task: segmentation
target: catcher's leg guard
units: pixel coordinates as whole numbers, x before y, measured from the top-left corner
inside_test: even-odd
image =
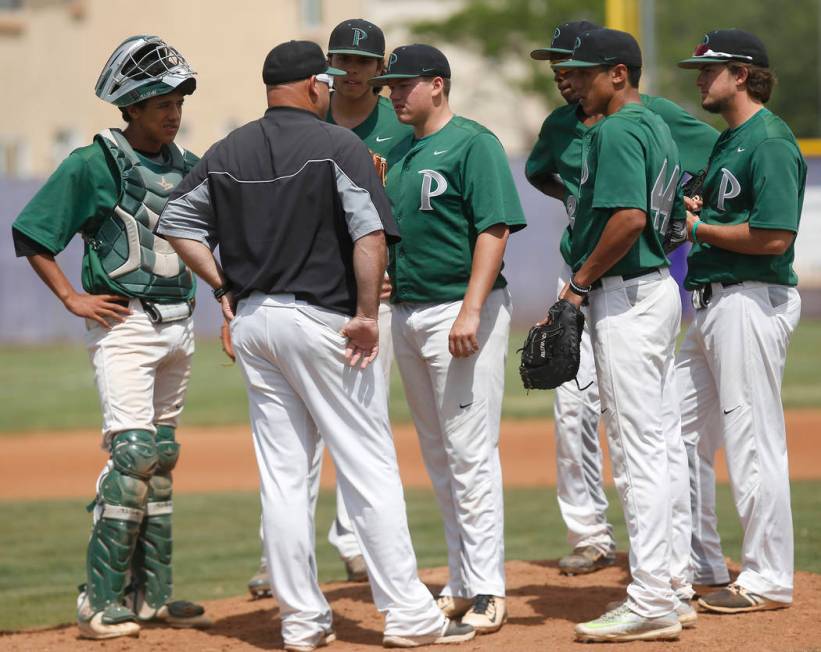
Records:
[[[78,621],[82,637],[105,638],[136,634],[139,628],[136,624],[124,625],[134,620],[134,614],[122,605],[129,566],[137,539],[148,494],[147,480],[157,465],[157,453],[153,435],[149,431],[133,430],[117,433],[111,441],[111,458],[108,468],[99,481],[95,510],[95,521],[87,552],[87,585],[78,602]]]
[[[173,591],[172,572],[172,471],[178,461],[180,445],[175,441],[175,430],[172,426],[157,425],[156,442],[159,461],[155,472],[148,482],[148,497],[145,516],[141,527],[132,565],[132,584],[130,588],[129,599],[140,621],[161,621],[173,626],[188,627],[203,627],[211,624],[202,607],[185,601],[169,602]]]

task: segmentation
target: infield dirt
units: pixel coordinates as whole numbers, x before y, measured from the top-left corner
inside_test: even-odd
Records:
[[[573,642],[573,624],[599,616],[607,602],[622,598],[629,579],[626,556],[620,555],[618,565],[591,575],[568,578],[559,574],[555,561],[536,562],[512,561],[507,564],[509,620],[501,632],[447,649],[470,651],[603,650],[605,646]],[[281,649],[282,643],[275,600],[252,601],[246,595],[204,603],[216,624],[209,630],[198,631],[145,627],[139,638],[97,642],[79,640],[74,625],[0,635],[0,650],[109,650],[116,651],[161,650],[233,651]],[[731,616],[700,614],[696,628],[684,631],[679,642],[621,644],[609,649],[655,652],[662,650],[804,652],[821,650],[821,575],[799,572],[795,578],[796,605],[786,610]],[[86,496],[106,457],[97,446],[99,434],[89,431],[62,433],[31,433],[0,438],[0,499],[33,499]],[[257,472],[248,427],[202,429],[182,428],[179,437],[184,446],[181,466],[175,473],[175,492],[250,490],[257,488]],[[552,421],[504,421],[502,430],[501,449],[506,486],[537,486],[555,484],[555,452]],[[381,649],[382,618],[373,606],[367,585],[332,583],[323,587],[333,609],[338,640],[327,650],[345,652]],[[821,429],[821,411],[796,411],[786,414],[792,478],[817,480],[821,475],[817,451],[817,434]],[[405,486],[429,486],[412,426],[399,426],[393,430]],[[420,570],[421,577],[435,594],[445,580],[446,568]],[[332,464],[324,465],[323,486],[333,484]],[[727,481],[723,461],[718,461],[719,481]],[[48,449],[50,465],[35,464]]]

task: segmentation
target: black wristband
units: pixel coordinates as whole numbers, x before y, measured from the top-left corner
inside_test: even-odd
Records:
[[[213,294],[216,300],[220,301],[223,296],[229,291],[228,285],[223,285],[219,287],[214,289],[213,290]]]
[[[579,286],[575,283],[572,276],[569,281],[569,287],[570,291],[579,296],[585,297],[589,294],[591,287],[589,286],[585,287]]]

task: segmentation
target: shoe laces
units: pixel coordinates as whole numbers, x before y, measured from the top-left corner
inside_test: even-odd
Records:
[[[472,609],[473,612],[479,614],[486,614],[491,608],[495,608],[495,600],[493,595],[481,594],[476,596]]]
[[[602,615],[597,621],[602,622],[615,622],[621,620],[623,616],[631,612],[626,601],[620,604],[616,607]]]

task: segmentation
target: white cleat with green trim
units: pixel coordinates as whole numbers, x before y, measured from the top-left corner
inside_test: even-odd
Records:
[[[597,619],[584,623],[578,624],[575,629],[577,640],[584,642],[595,642],[647,640],[674,640],[678,638],[682,627],[675,612],[660,617],[646,618],[630,610],[625,602],[614,609],[607,612]]]

